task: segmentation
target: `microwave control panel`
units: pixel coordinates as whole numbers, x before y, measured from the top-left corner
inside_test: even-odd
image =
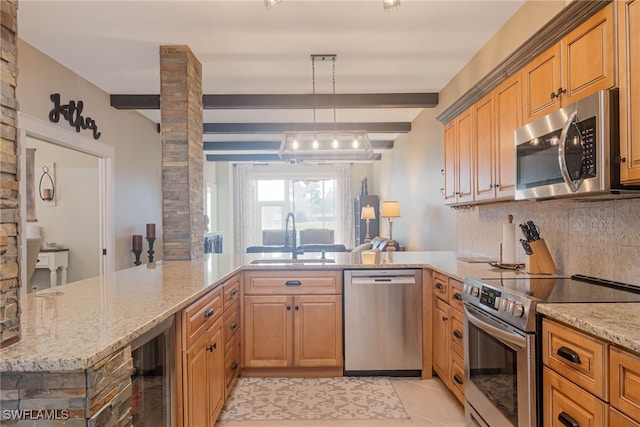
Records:
[[[581,169],[580,177],[584,179],[596,177],[596,162],[597,158],[595,141],[596,137],[596,117],[594,116],[578,122],[575,127],[577,131],[571,132],[567,135],[567,151],[569,154],[574,146],[581,154]]]

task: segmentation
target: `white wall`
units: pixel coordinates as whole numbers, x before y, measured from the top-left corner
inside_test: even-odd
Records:
[[[101,134],[99,142],[115,147],[114,172],[114,222],[115,244],[114,263],[116,270],[133,266],[133,256],[131,252],[131,235],[136,234],[146,235],[146,223],[155,223],[157,238],[154,247],[156,260],[162,257],[162,195],[161,172],[161,139],[154,123],[134,111],[116,110],[110,106],[110,95],[70,70],[19,39],[18,44],[18,82],[17,95],[20,111],[35,118],[49,122],[49,112],[53,106],[49,96],[54,93],[61,93],[61,103],[65,104],[72,100],[84,102],[83,116],[94,118]],[[54,125],[73,131],[68,122],[62,121]],[[82,134],[91,139],[90,130],[81,130]],[[142,259],[146,260],[146,242]]]
[[[99,245],[98,196],[98,158],[33,138],[27,138],[27,148],[35,148],[34,177],[36,221],[28,223],[40,227],[42,246],[45,247],[47,242],[54,242],[69,250],[69,266],[67,272],[67,278],[69,282],[99,275],[99,261],[101,249]],[[38,188],[43,162],[54,163],[55,193],[55,205],[51,206],[38,197]],[[49,269],[37,269],[28,290],[34,285],[39,289],[50,287]]]

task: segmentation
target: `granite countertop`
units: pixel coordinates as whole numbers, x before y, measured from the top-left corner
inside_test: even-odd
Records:
[[[301,269],[428,268],[462,281],[466,276],[478,279],[489,278],[528,276],[525,272],[496,269],[485,263],[469,263],[457,260],[455,252],[419,251],[377,253],[373,264],[363,264],[362,253],[327,253],[325,257],[336,262],[318,262],[321,253],[308,253],[300,256],[298,263],[290,263],[291,255],[287,253],[246,254],[240,266],[233,265],[230,254],[206,254],[202,259],[186,261],[164,261],[121,270],[106,276],[87,279],[21,296],[20,304],[22,324],[21,341],[0,350],[0,371],[66,371],[86,369],[113,352],[127,345],[222,283],[236,272],[243,270],[280,270],[293,271]],[[630,314],[639,312],[640,304],[628,304]],[[640,338],[636,337],[633,345],[624,345],[632,349],[640,349]],[[636,315],[631,322],[637,327],[640,323],[640,317]],[[604,326],[602,330],[611,330],[610,326]],[[585,304],[571,304],[574,308]],[[628,331],[633,329],[626,323]],[[616,312],[621,313],[617,305]]]
[[[640,303],[579,303],[575,304],[537,304],[537,312],[570,325],[591,334],[634,351],[640,353]]]

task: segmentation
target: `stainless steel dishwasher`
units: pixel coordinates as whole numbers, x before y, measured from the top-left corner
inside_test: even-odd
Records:
[[[418,269],[365,269],[361,270],[344,270],[344,336],[345,362],[344,375],[368,375],[420,376],[422,368],[422,271]]]

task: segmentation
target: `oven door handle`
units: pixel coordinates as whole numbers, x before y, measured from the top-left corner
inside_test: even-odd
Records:
[[[480,329],[503,341],[508,342],[521,348],[526,348],[526,338],[520,335],[511,332],[500,327],[489,324],[472,313],[470,311],[466,306],[464,309],[466,319]]]

